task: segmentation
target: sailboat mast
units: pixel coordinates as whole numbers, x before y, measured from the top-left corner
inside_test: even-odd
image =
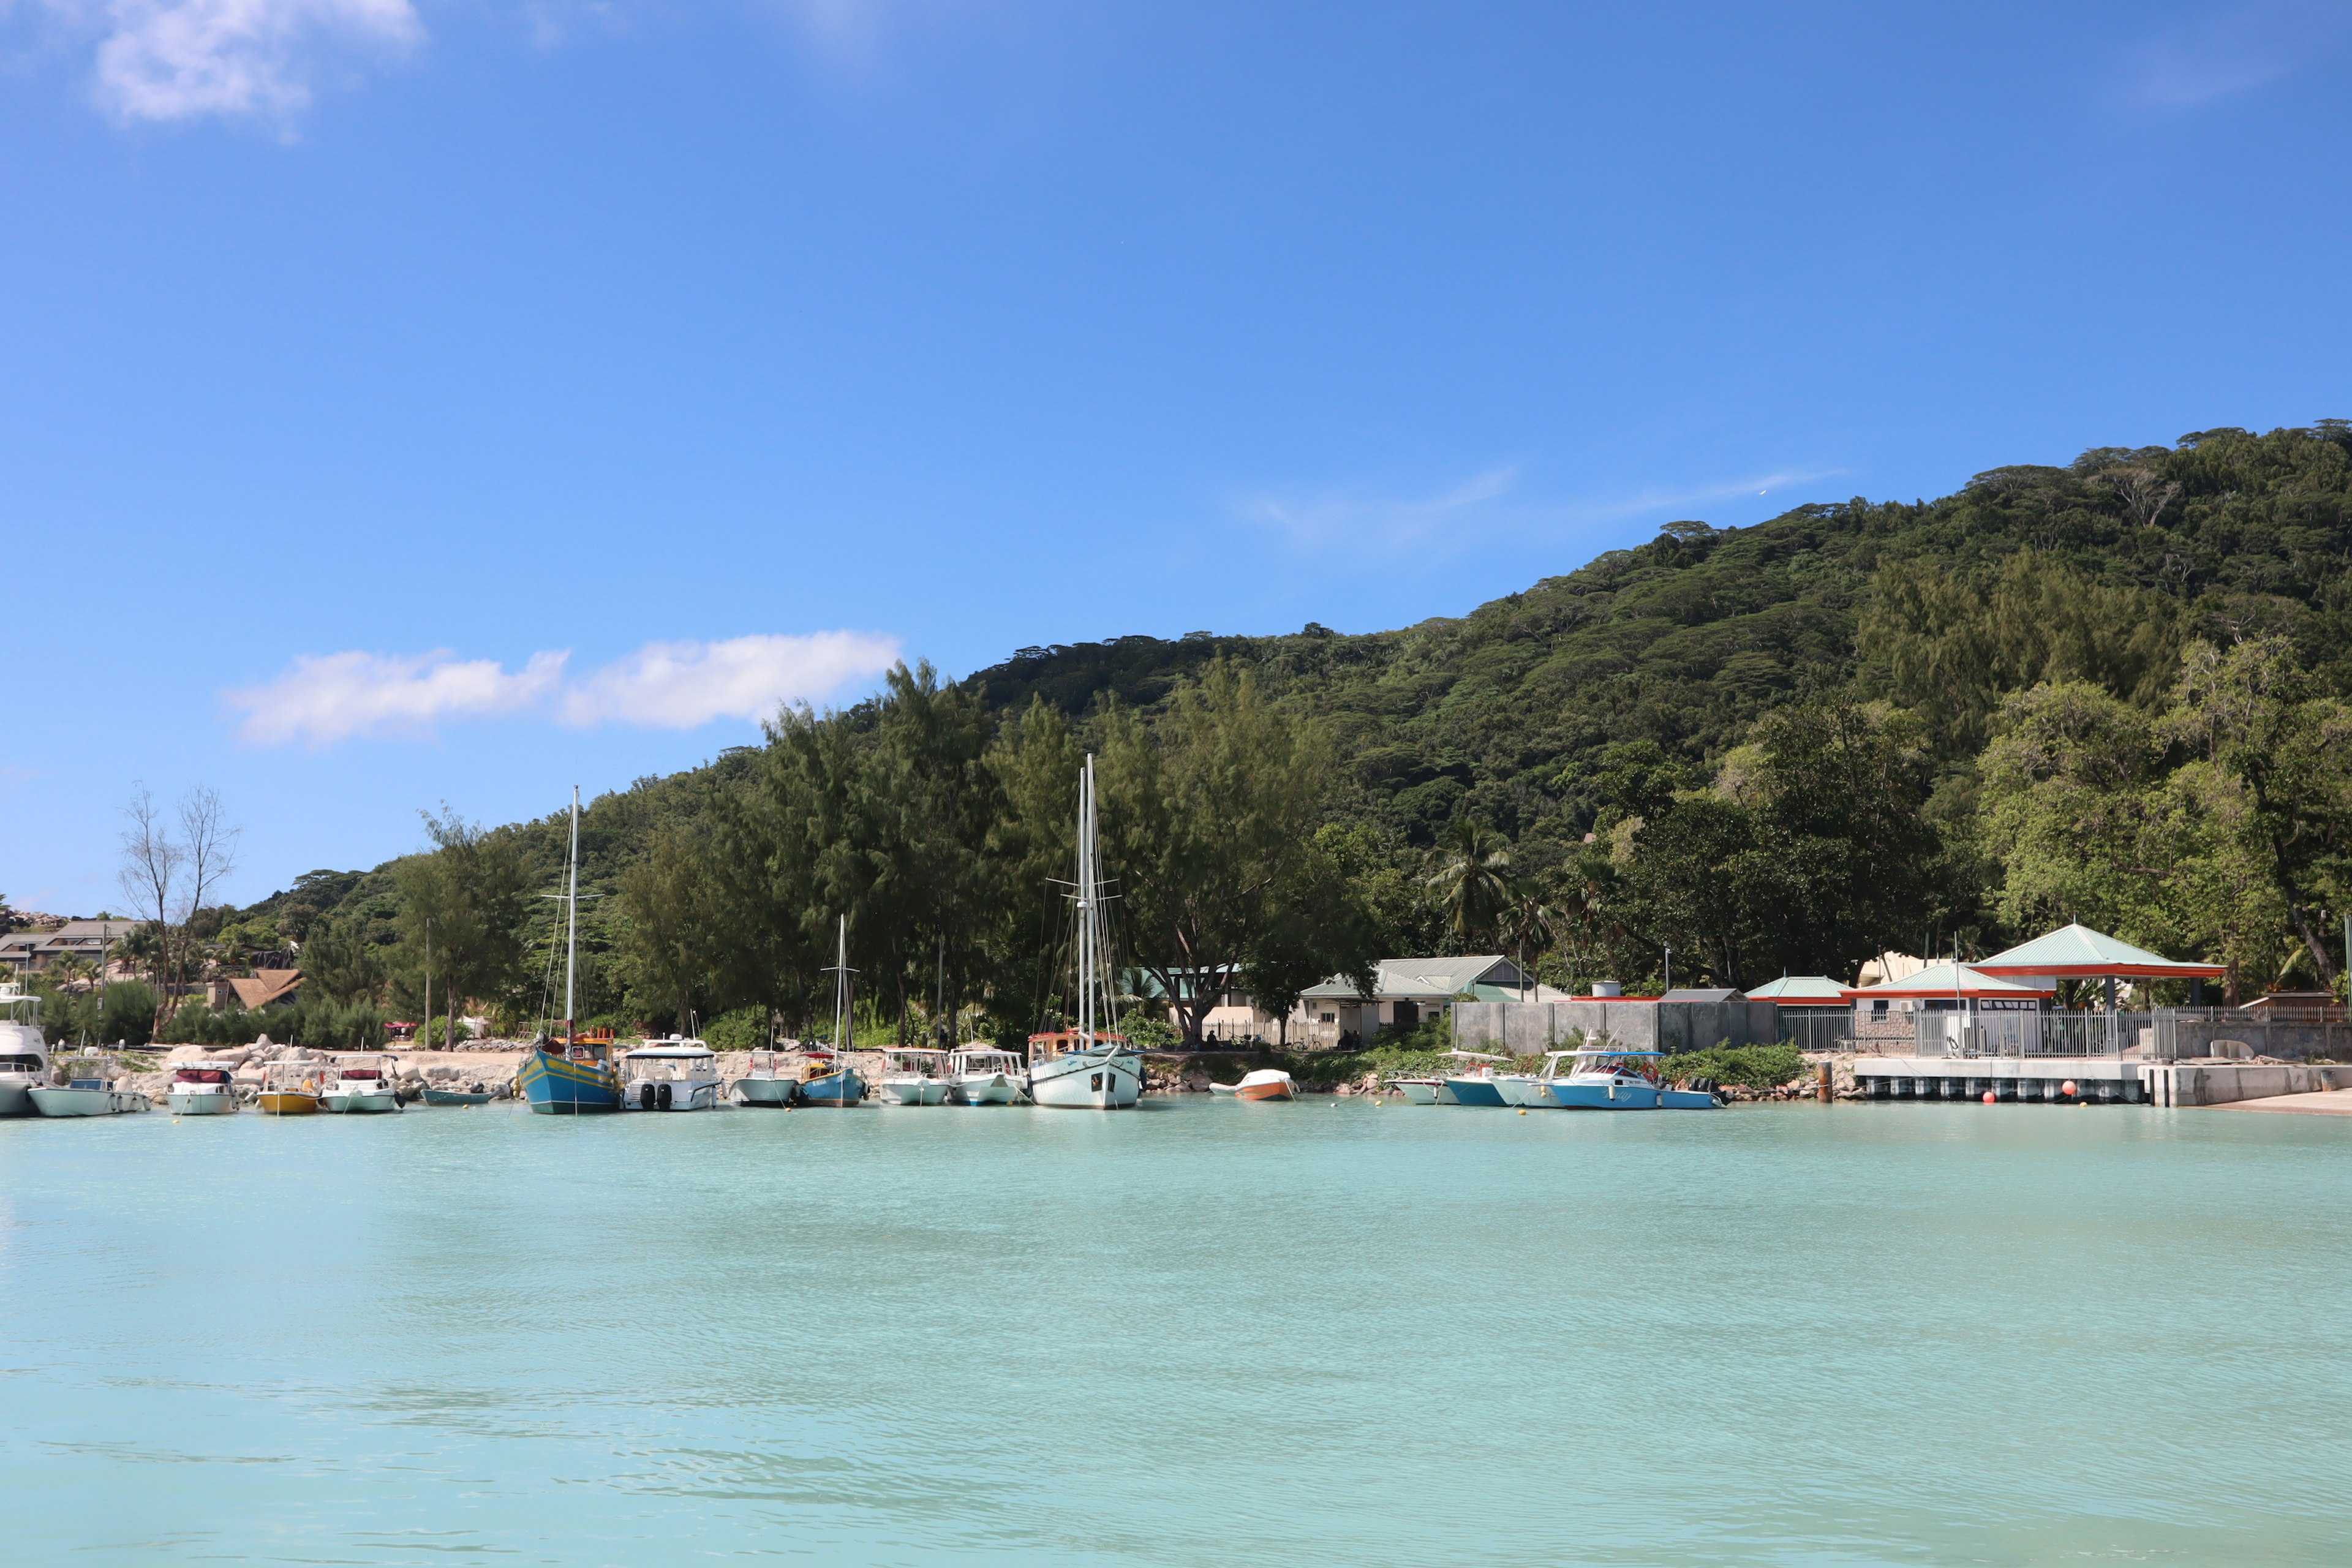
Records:
[[[1094,987],[1096,877],[1094,862],[1095,844],[1094,757],[1087,753],[1081,781],[1078,894],[1079,935],[1078,949],[1080,1031],[1083,1048],[1095,1044],[1095,1001]]]
[[[845,956],[845,913],[839,917],[837,942],[836,980],[836,1015],[833,1043],[837,1051],[846,1050],[848,1047],[845,1035],[848,975]]]
[[[574,1024],[579,816],[579,789],[575,784],[572,800],[567,890],[566,982],[564,1016],[567,1041],[577,1032]]]

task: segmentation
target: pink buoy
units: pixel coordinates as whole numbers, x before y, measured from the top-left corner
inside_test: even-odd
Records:
[[[1991,1090],[1986,1090],[1982,1097],[1983,1103],[1990,1105],[1997,1103],[1997,1094]]]
[[[2073,1080],[2065,1080],[2062,1086],[2062,1093],[2068,1098],[2074,1098],[2077,1092],[2076,1083]]]

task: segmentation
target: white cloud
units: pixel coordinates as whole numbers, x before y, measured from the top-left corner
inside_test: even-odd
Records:
[[[642,727],[688,729],[724,718],[761,719],[786,702],[821,700],[853,680],[879,675],[899,656],[897,638],[835,630],[803,636],[750,636],[715,642],[652,643],[579,680],[565,680],[569,652],[536,652],[518,672],[489,659],[460,660],[447,649],[408,657],[354,651],[298,657],[290,668],[268,683],[222,693],[227,707],[242,715],[236,730],[242,742],[264,746],[300,742],[315,749],[353,738],[425,737],[443,721],[545,714],[578,727],[615,721]]]
[[[312,81],[322,68],[355,50],[376,56],[407,51],[425,40],[425,31],[412,0],[47,0],[44,8],[68,37],[96,37],[94,93],[100,104],[123,121],[176,121],[211,116],[289,120],[310,102]]]
[[[356,737],[428,734],[439,720],[512,714],[546,700],[558,688],[568,654],[535,653],[520,672],[509,673],[495,660],[458,660],[447,649],[417,656],[388,656],[358,651],[297,658],[290,668],[265,685],[223,693],[229,707],[244,711],[238,737],[248,744],[275,745],[299,741],[315,748]]]
[[[565,722],[582,726],[613,720],[646,727],[688,729],[722,718],[757,719],[772,714],[783,703],[823,698],[853,679],[876,676],[897,660],[901,645],[895,639],[844,630],[802,636],[752,635],[708,644],[691,641],[652,643],[567,689],[558,712]]]
[[[2189,109],[2263,87],[2304,69],[2340,43],[2348,27],[2343,6],[2304,0],[2262,0],[2210,14],[2157,35],[2133,50],[2128,61],[2132,96],[2145,105],[2161,109]]]
[[[1343,542],[1393,550],[1418,542],[1459,519],[1461,514],[1504,497],[1517,481],[1517,468],[1505,466],[1476,474],[1437,496],[1408,499],[1336,490],[1297,495],[1259,495],[1242,503],[1243,515],[1280,527],[1299,543],[1318,546]]]

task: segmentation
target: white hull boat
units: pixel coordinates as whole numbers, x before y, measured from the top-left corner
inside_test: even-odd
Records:
[[[233,1091],[207,1089],[174,1090],[166,1094],[166,1104],[172,1114],[178,1116],[229,1114],[237,1110],[237,1100]]]
[[[1019,1058],[1012,1052],[991,1048],[972,1048],[955,1051],[951,1058],[950,1076],[951,1102],[971,1105],[1014,1104],[1025,1100],[1025,1071]]]
[[[1390,1080],[1388,1087],[1400,1091],[1408,1102],[1416,1105],[1433,1105],[1437,1103],[1442,1084],[1440,1080],[1425,1078],[1407,1078]]]
[[[26,1117],[37,1114],[29,1091],[48,1082],[51,1066],[46,1038],[38,1022],[40,998],[26,992],[15,982],[0,983],[0,1117]]]
[[[1143,1070],[1142,1055],[1119,1044],[1060,1054],[1031,1065],[1028,1091],[1031,1098],[1038,1106],[1055,1108],[1115,1109],[1134,1107],[1140,1099]]]
[[[397,1112],[404,1109],[391,1073],[397,1059],[386,1053],[355,1053],[341,1058],[319,1090],[319,1109],[334,1114],[373,1114]]]
[[[941,1081],[919,1078],[892,1079],[885,1078],[877,1085],[880,1097],[888,1103],[902,1106],[922,1106],[944,1104],[949,1100],[950,1085]]]
[[[391,1089],[379,1088],[363,1090],[349,1090],[331,1087],[320,1096],[320,1110],[335,1114],[372,1114],[399,1112],[403,1108],[397,1094]]]
[[[142,1092],[120,1089],[106,1080],[75,1079],[68,1087],[37,1086],[28,1091],[37,1114],[52,1118],[90,1117],[144,1112],[152,1109],[149,1098]]]
[[[900,1106],[929,1106],[947,1103],[950,1093],[950,1052],[928,1047],[901,1047],[886,1050],[884,1069],[875,1088],[885,1103]]]
[[[691,1111],[716,1109],[724,1096],[715,1054],[701,1040],[675,1036],[652,1041],[620,1057],[618,1064],[619,1107],[625,1111]]]
[[[747,1077],[737,1081],[735,1090],[746,1105],[776,1108],[782,1108],[791,1105],[795,1096],[798,1079],[766,1077]]]

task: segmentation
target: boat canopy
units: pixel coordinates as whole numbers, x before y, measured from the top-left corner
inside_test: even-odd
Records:
[[[700,1043],[690,1042],[682,1044],[667,1044],[646,1047],[625,1053],[624,1060],[649,1059],[697,1059],[713,1057],[715,1053]]]
[[[345,1079],[359,1080],[380,1080],[383,1075],[381,1068],[371,1067],[366,1068],[352,1067],[341,1068],[338,1077]]]
[[[1583,1057],[1662,1057],[1664,1053],[1653,1049],[1617,1047],[1586,1047],[1572,1051],[1546,1053],[1551,1055]]]
[[[229,1081],[229,1074],[226,1069],[215,1068],[182,1068],[176,1070],[175,1081],[191,1083],[223,1084]]]
[[[1511,1058],[1501,1056],[1478,1053],[1458,1048],[1454,1048],[1447,1051],[1447,1055],[1462,1059],[1489,1062],[1501,1062]]]

